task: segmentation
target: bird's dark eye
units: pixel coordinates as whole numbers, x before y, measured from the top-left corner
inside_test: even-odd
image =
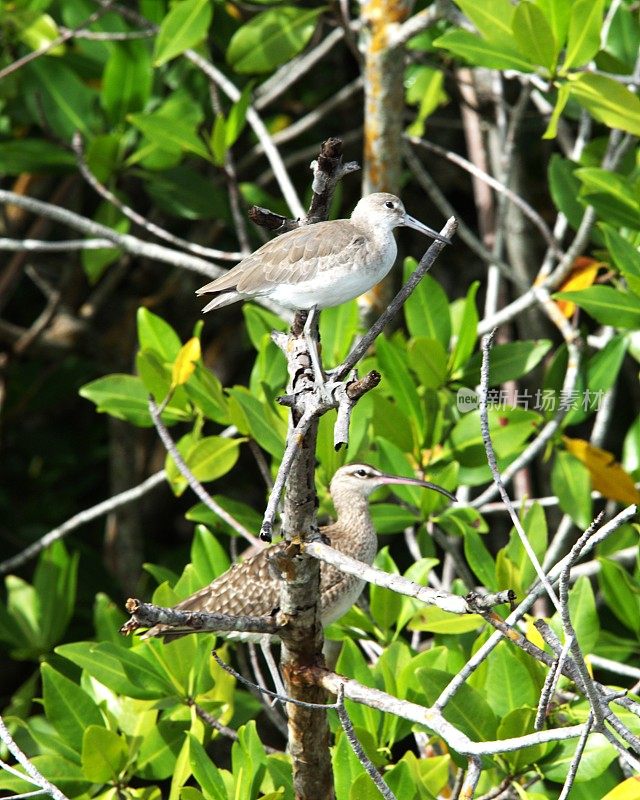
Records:
[[[386,201],[385,203],[385,207],[389,209],[393,209],[394,208],[394,204],[393,201]]]
[[[367,477],[368,473],[365,469],[359,469],[354,472],[355,476],[362,478]]]

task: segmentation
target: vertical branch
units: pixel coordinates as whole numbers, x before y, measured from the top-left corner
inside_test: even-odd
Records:
[[[401,55],[402,47],[393,43],[394,35],[409,15],[412,4],[406,0],[363,0],[361,8],[362,29],[361,48],[364,54],[365,104],[363,194],[378,191],[398,192],[400,184],[404,99],[404,60]]]
[[[332,800],[334,793],[332,769],[329,748],[329,730],[326,710],[322,706],[326,701],[326,692],[322,687],[305,684],[299,678],[302,668],[323,664],[322,648],[323,636],[320,618],[320,562],[301,552],[296,540],[304,542],[319,536],[316,518],[317,500],[314,478],[318,417],[314,415],[303,435],[297,435],[295,455],[286,485],[282,526],[283,537],[289,546],[282,555],[273,560],[283,576],[279,610],[289,619],[287,635],[282,638],[281,666],[287,697],[314,706],[287,703],[289,738],[288,748],[292,758],[294,789],[297,800]],[[312,165],[314,174],[312,203],[306,221],[319,221],[327,218],[330,203],[337,181],[355,166],[342,164],[342,142],[337,139],[330,139],[323,143],[318,159]],[[290,437],[300,420],[308,414],[314,398],[296,354],[295,340],[302,334],[301,315],[297,314],[291,334],[288,363],[289,376],[288,393],[297,399],[291,410]]]

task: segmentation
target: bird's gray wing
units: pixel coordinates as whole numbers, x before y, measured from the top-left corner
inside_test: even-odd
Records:
[[[261,248],[255,255],[260,254],[259,262],[244,272],[242,278],[238,283],[238,292],[252,292],[266,280],[267,283],[298,284],[314,277],[318,269],[325,259],[333,259],[346,249],[355,237],[353,226],[347,220],[336,220],[302,227],[269,243],[270,247]]]
[[[235,291],[246,295],[260,294],[269,284],[280,283],[297,284],[313,277],[322,261],[327,258],[332,259],[344,252],[357,235],[351,223],[346,220],[336,220],[300,227],[266,243],[225,274],[197,290],[197,294],[230,292]]]

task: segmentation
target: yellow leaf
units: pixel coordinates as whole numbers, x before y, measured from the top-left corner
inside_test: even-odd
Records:
[[[636,775],[625,780],[605,795],[601,800],[640,800],[640,776]]]
[[[613,454],[592,445],[585,440],[563,437],[563,441],[567,450],[586,466],[591,476],[593,489],[599,492],[605,497],[625,504],[640,503],[640,492],[636,489],[632,478],[615,459]]]
[[[200,341],[197,337],[193,337],[182,346],[173,365],[172,374],[172,381],[171,388],[173,389],[187,382],[195,370],[195,364],[200,358],[201,352]]]
[[[572,270],[559,289],[562,291],[571,291],[587,288],[593,284],[597,275],[599,269],[603,264],[591,258],[581,256],[575,259]],[[559,308],[566,318],[570,318],[574,313],[576,308],[575,303],[571,301],[560,300],[556,301]]]
[[[531,617],[527,615],[526,618],[526,626],[525,635],[528,640],[541,649],[544,650],[545,646],[545,642],[542,636],[533,623],[539,618],[535,617]]]

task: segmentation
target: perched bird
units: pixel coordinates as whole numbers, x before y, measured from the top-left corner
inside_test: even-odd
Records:
[[[377,552],[377,537],[368,508],[368,497],[376,489],[385,485],[403,484],[419,486],[435,490],[455,501],[455,496],[444,489],[427,481],[387,474],[369,465],[357,463],[344,466],[336,471],[329,487],[337,515],[335,523],[319,529],[330,545],[344,554],[371,565]],[[270,567],[270,558],[275,551],[284,548],[285,543],[280,543],[270,548],[263,549],[243,562],[236,564],[209,584],[175,606],[177,610],[227,614],[235,616],[268,616],[279,607],[281,581]],[[322,561],[321,566],[321,622],[326,626],[340,617],[356,602],[365,584],[355,576],[345,574]],[[149,629],[142,638],[161,636],[167,641],[194,631],[160,624]],[[258,634],[231,632],[220,635],[242,640],[258,640]]]
[[[263,245],[225,274],[197,290],[197,295],[214,295],[202,311],[207,312],[243,299],[265,297],[290,310],[321,309],[341,304],[369,290],[389,272],[397,256],[397,247],[392,231],[399,226],[407,226],[448,245],[449,240],[407,214],[401,200],[394,195],[382,192],[367,195],[358,202],[349,220],[342,219],[311,224],[287,232]]]

